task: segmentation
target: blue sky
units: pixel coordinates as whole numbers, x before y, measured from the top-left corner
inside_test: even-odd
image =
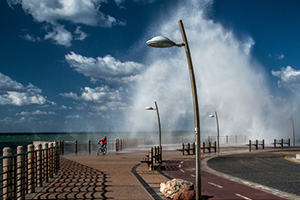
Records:
[[[243,133],[256,135],[276,130],[278,135],[290,132],[291,127],[288,118],[293,114],[296,125],[299,106],[297,99],[299,95],[299,44],[300,18],[298,1],[268,0],[240,0],[192,1],[186,2],[171,0],[88,0],[84,1],[56,0],[50,2],[46,0],[9,0],[0,2],[1,15],[0,48],[0,132],[41,132],[64,131],[125,131],[156,130],[157,124],[154,112],[145,111],[144,107],[153,106],[156,100],[160,109],[163,130],[193,130],[193,111],[191,93],[185,55],[182,49],[152,49],[144,43],[152,37],[162,34],[175,40],[181,40],[178,20],[182,19],[185,26],[195,68],[200,99],[201,126],[203,130],[215,129],[213,122],[206,117],[217,109],[225,134],[236,134],[241,125]]]

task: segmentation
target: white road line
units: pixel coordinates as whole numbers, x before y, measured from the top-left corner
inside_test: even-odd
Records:
[[[224,187],[222,186],[211,182],[207,182],[210,184],[221,189]]]
[[[181,168],[181,165],[179,165],[179,168]]]
[[[197,177],[195,175],[191,174],[189,174],[193,177]]]
[[[246,200],[253,200],[240,194],[236,193],[235,195],[242,198]]]
[[[180,171],[185,172],[183,169],[180,169]]]

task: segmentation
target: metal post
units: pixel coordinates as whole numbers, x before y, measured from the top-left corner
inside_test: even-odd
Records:
[[[195,125],[196,143],[196,180],[195,184],[196,196],[196,200],[202,199],[201,198],[201,165],[200,138],[200,125],[199,110],[197,92],[196,84],[193,67],[192,61],[190,53],[189,47],[182,20],[179,20],[179,24],[181,31],[186,53],[189,69],[191,82],[193,97]]]

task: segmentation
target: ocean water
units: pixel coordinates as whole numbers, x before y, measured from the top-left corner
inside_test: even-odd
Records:
[[[72,132],[64,133],[0,133],[0,146],[1,152],[4,147],[8,147],[12,148],[14,155],[16,152],[17,146],[26,146],[33,143],[33,141],[64,141],[66,145],[67,142],[73,143],[76,139],[79,143],[82,142],[86,142],[90,139],[92,143],[96,144],[98,140],[106,136],[107,136],[109,143],[113,143],[116,139],[135,138],[144,138],[145,144],[158,144],[158,132],[136,132],[132,133],[128,132],[76,132],[78,133]],[[179,131],[175,132],[162,132],[162,143],[172,143],[191,142],[191,143],[195,140],[195,136],[193,132],[183,131]]]

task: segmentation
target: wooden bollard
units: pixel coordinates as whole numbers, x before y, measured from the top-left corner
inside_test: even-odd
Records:
[[[281,146],[283,149],[283,139],[281,139]]]
[[[24,152],[25,154],[25,148],[22,146],[18,146],[17,149],[17,184],[17,195],[16,199],[20,200],[24,200],[25,198],[25,163],[25,157]]]
[[[77,146],[78,148],[77,143],[78,145],[77,140],[75,140],[75,145],[74,143],[75,149],[75,155],[77,155],[77,151],[78,149],[77,150]]]
[[[189,156],[190,154],[190,143],[188,143],[187,146],[187,152]]]
[[[274,148],[276,148],[276,139],[274,139]]]
[[[55,171],[55,175],[57,175],[59,170],[60,163],[59,162],[60,158],[59,149],[58,142],[55,142],[55,148],[56,146],[55,150],[56,149],[55,153],[56,151],[55,155],[56,155],[55,159],[56,161],[55,160],[56,166]]]
[[[43,174],[44,180],[47,184],[49,181],[48,166],[49,165],[48,150],[48,143],[44,143],[43,146],[43,171],[44,173]]]
[[[120,151],[119,150],[119,139],[116,139],[115,143],[116,147],[114,148],[116,148],[116,152]]]
[[[195,142],[193,142],[192,145],[192,152],[194,156],[195,154]]]
[[[153,162],[153,148],[152,146],[149,150],[149,161],[151,161],[149,164],[149,170],[153,170],[154,169]]]
[[[28,155],[28,164],[27,162],[28,168],[27,170],[28,174],[28,193],[35,193],[34,180],[35,179],[34,174],[34,146],[31,144],[30,143],[27,147]]]
[[[158,147],[154,146],[154,151],[153,155],[154,153],[153,159],[154,163],[157,163],[157,148]]]
[[[290,148],[290,137],[288,140],[288,145]]]
[[[214,145],[214,151],[216,154],[217,150],[217,144],[215,140]]]
[[[255,143],[256,149],[257,151],[258,147],[258,140],[256,140],[256,145]]]
[[[205,142],[203,142],[203,153],[205,153]]]
[[[90,156],[91,154],[91,140],[88,140],[88,150]]]
[[[6,200],[13,199],[12,192],[12,167],[13,169],[12,162],[12,158],[3,158],[3,199]],[[12,156],[12,150],[10,147],[6,147],[4,148],[3,149],[3,157],[10,156]]]
[[[209,140],[208,147],[209,145],[208,151],[209,149],[209,153],[211,153],[211,142]]]
[[[184,155],[184,143],[181,144],[182,155]]]
[[[49,149],[50,147],[49,152],[49,177],[52,178],[53,178],[54,166],[54,153],[53,144],[51,141],[49,144]]]
[[[251,145],[251,140],[249,140],[249,152],[251,152],[251,147],[252,143]]]
[[[265,140],[263,138],[262,143],[262,149],[266,148],[265,147]]]
[[[42,169],[43,165],[42,167],[43,162],[42,157],[42,144],[37,144],[36,148],[37,152],[37,187],[42,187],[43,178],[42,180],[43,174],[42,176],[43,171],[42,173],[43,167]]]

